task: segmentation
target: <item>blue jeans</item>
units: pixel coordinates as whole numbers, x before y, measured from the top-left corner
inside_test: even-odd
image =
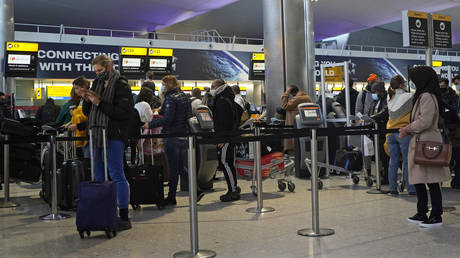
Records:
[[[407,187],[407,192],[415,192],[415,188],[413,185],[409,185],[408,176],[408,150],[411,137],[407,136],[403,138],[399,138],[399,133],[395,133],[387,137],[387,141],[389,149],[390,159],[389,163],[388,176],[390,191],[397,191],[397,176],[400,160],[400,156],[402,156],[403,172],[404,180]]]
[[[169,177],[168,181],[169,187],[168,198],[174,200],[175,200],[179,176],[180,175],[184,178],[188,178],[188,172],[187,151],[187,144],[186,140],[182,140],[177,138],[166,138],[164,142],[164,147],[166,158],[167,163],[169,170]]]
[[[128,208],[129,204],[129,185],[125,177],[123,166],[124,144],[122,141],[116,140],[109,140],[107,148],[107,163],[108,172],[112,181],[116,184],[117,192],[118,205],[120,209],[124,209]],[[94,153],[95,157],[94,168],[94,173],[95,181],[105,181],[104,165],[103,158],[103,148],[97,148]]]

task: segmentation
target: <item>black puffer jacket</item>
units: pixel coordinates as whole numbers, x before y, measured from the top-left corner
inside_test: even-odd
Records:
[[[191,110],[190,99],[179,89],[169,89],[165,94],[165,99],[162,105],[160,114],[164,117],[153,120],[149,123],[149,127],[152,128],[163,126],[162,133],[188,133],[189,131],[188,119],[191,114]]]
[[[215,132],[233,131],[238,129],[240,123],[241,113],[238,109],[238,105],[234,100],[235,96],[230,86],[224,85],[217,89],[216,95],[214,99],[213,103],[210,107],[213,113],[214,124],[214,128]]]
[[[120,140],[126,143],[128,136],[128,129],[129,123],[132,113],[134,107],[131,90],[125,77],[121,76],[115,84],[114,87],[115,87],[114,98],[111,104],[103,101],[99,104],[98,108],[109,117],[107,132],[107,136],[109,140]],[[89,114],[91,110],[92,103],[88,101],[84,101],[82,109],[84,114],[89,117]],[[97,84],[97,80],[95,80],[92,85],[91,90],[95,90],[94,88]]]

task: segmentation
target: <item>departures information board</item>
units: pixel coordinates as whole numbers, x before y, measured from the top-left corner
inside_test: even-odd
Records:
[[[265,80],[265,62],[264,53],[252,53],[251,59],[251,63],[249,69],[249,79],[252,80]]]
[[[403,39],[403,47],[429,47],[428,22],[428,14],[423,12],[409,11],[408,10],[402,12]]]
[[[451,21],[451,17],[446,15],[434,14],[433,15],[433,30],[434,42],[433,44],[435,48],[452,48],[452,36]]]
[[[129,47],[122,47],[120,53],[120,73],[125,76],[129,79],[140,79],[145,77],[147,61],[147,48]]]
[[[160,77],[172,73],[172,71],[173,49],[165,49],[153,48],[149,48],[148,53],[148,63],[147,70],[149,71],[153,71],[156,77]]]
[[[38,53],[38,43],[14,42],[7,42],[5,47],[6,51],[5,62],[5,77],[22,77],[35,78],[37,73]]]

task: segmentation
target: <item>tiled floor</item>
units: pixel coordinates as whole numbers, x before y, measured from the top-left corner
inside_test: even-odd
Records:
[[[201,248],[214,250],[221,257],[460,257],[460,192],[444,188],[444,202],[446,206],[454,206],[457,210],[444,214],[444,226],[436,229],[421,229],[416,225],[408,223],[406,218],[415,213],[415,197],[410,197],[404,194],[399,197],[366,194],[367,189],[363,182],[353,187],[351,180],[336,176],[324,181],[325,189],[320,192],[320,223],[322,227],[334,228],[335,235],[318,238],[310,238],[297,235],[296,230],[311,226],[311,192],[307,190],[310,185],[309,181],[295,179],[296,193],[278,192],[275,180],[264,180],[264,205],[276,208],[275,212],[262,215],[249,214],[245,210],[256,205],[256,199],[250,192],[248,181],[240,180],[243,191],[242,200],[232,203],[221,203],[218,196],[224,193],[225,181],[218,181],[215,186],[217,192],[207,194],[199,204],[199,239]],[[133,229],[122,233],[110,241],[101,233],[93,233],[91,238],[82,240],[78,236],[75,225],[75,212],[70,212],[72,219],[56,222],[42,222],[37,217],[48,212],[48,207],[38,196],[38,188],[24,183],[18,185],[12,184],[12,200],[22,205],[13,209],[0,209],[0,257],[171,257],[175,252],[190,249],[188,198],[183,193],[179,194],[177,207],[167,209],[160,211],[154,206],[145,206],[139,211],[130,211],[133,223]]]

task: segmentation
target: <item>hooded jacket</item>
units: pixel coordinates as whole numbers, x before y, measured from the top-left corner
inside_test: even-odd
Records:
[[[241,117],[241,113],[239,114],[237,106],[238,105],[234,100],[235,96],[232,90],[229,86],[225,84],[217,88],[213,103],[210,107],[213,113],[214,128],[215,132],[233,131],[238,129],[240,122],[238,121]]]

